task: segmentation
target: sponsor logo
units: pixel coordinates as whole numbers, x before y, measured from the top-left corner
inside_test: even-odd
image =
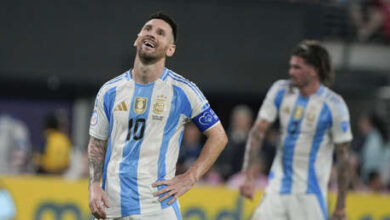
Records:
[[[127,102],[123,101],[121,103],[117,105],[114,109],[114,111],[128,111],[128,109],[126,105],[126,103]]]

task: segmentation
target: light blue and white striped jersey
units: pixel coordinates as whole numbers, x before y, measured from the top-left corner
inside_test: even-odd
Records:
[[[320,202],[321,207],[326,214],[325,204],[327,192],[327,188],[332,162],[332,156],[334,148],[334,144],[348,142],[352,140],[348,109],[342,97],[323,85],[322,84],[316,93],[308,97],[301,96],[298,88],[292,87],[289,80],[279,80],[273,84],[266,97],[260,109],[258,117],[273,123],[278,116],[280,124],[281,139],[271,170],[266,193],[293,194],[315,194]]]
[[[202,132],[219,123],[219,119],[212,110],[203,94],[193,83],[168,69],[165,69],[158,80],[149,84],[138,84],[133,80],[130,70],[103,85],[97,96],[94,109],[92,114],[89,132],[91,136],[103,140],[108,140],[108,144],[104,166],[102,186],[106,193],[111,207],[105,210],[109,218],[156,212],[168,207],[167,200],[161,203],[152,195],[158,190],[151,186],[155,181],[174,178],[179,150],[182,139],[184,126],[187,121],[192,120]],[[177,200],[173,205],[179,219],[181,219],[179,211]]]

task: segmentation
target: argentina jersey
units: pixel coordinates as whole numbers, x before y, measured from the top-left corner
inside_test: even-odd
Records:
[[[181,143],[185,123],[192,120],[202,132],[219,123],[219,119],[210,107],[202,92],[193,83],[168,69],[165,69],[158,80],[149,84],[138,84],[133,80],[130,70],[105,84],[100,90],[96,98],[94,109],[92,114],[89,134],[94,137],[108,142],[104,166],[102,186],[107,195],[110,207],[106,209],[107,217],[111,218],[156,212],[169,206],[168,199],[160,203],[153,194],[164,187],[154,188],[150,185],[157,181],[175,177],[176,164]],[[177,199],[172,205],[179,217],[180,215]]]
[[[269,183],[265,193],[290,194],[314,194],[317,198],[319,202],[323,213],[326,215],[326,205],[327,186],[331,169],[334,144],[342,143],[351,141],[352,139],[348,109],[342,97],[332,91],[325,86],[321,85],[317,92],[307,97],[301,96],[298,88],[292,87],[289,80],[280,80],[275,82],[267,94],[258,115],[262,119],[273,123],[278,117],[280,124],[280,141],[275,158],[273,162],[269,178]]]

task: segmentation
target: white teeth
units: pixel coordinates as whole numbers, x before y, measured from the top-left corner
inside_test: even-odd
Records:
[[[155,46],[152,42],[148,41],[144,41],[144,43],[145,45],[150,47],[155,48]]]

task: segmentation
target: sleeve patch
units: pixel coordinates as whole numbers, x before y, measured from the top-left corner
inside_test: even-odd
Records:
[[[347,131],[349,127],[349,121],[341,121],[339,126],[340,126],[341,131],[345,132],[343,133],[347,132]]]
[[[92,114],[90,122],[90,126],[94,127],[96,125],[98,121],[98,115],[95,109]]]

